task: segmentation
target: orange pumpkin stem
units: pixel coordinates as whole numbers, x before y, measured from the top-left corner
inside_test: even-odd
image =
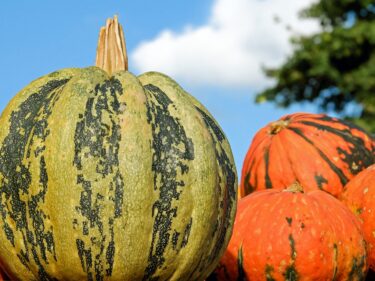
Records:
[[[304,193],[304,190],[302,185],[297,181],[292,184],[286,189],[284,190],[286,191],[296,193]]]
[[[100,30],[96,58],[96,66],[101,68],[107,72],[111,75],[113,73],[117,71],[123,70],[128,71],[128,57],[127,57],[125,41],[123,30],[121,24],[119,24],[117,15],[115,15],[113,19],[109,18],[106,22],[106,26],[102,27]]]

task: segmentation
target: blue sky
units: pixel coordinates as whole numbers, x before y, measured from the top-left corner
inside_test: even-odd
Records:
[[[279,109],[270,104],[253,104],[254,94],[273,81],[267,81],[260,70],[260,64],[273,65],[280,63],[291,50],[287,40],[288,36],[287,25],[296,26],[307,32],[314,32],[314,23],[301,23],[294,19],[288,22],[296,13],[297,7],[304,7],[310,0],[229,0],[197,0],[181,1],[171,0],[153,1],[149,0],[127,1],[110,0],[102,1],[82,0],[78,1],[2,0],[0,4],[0,63],[0,109],[1,111],[15,94],[34,79],[61,68],[91,66],[94,62],[99,28],[105,23],[105,19],[118,13],[120,21],[124,27],[127,47],[130,58],[129,70],[137,75],[146,70],[154,70],[163,72],[178,81],[184,89],[199,99],[213,115],[222,127],[231,144],[239,176],[244,156],[256,131],[270,122],[286,114],[299,111],[316,112],[316,107],[309,105],[297,105],[287,109]],[[276,22],[270,18],[281,17],[281,24],[275,30]]]

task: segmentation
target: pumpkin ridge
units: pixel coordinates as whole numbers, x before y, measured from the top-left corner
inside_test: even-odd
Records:
[[[268,264],[266,264],[265,271],[266,281],[277,281],[273,278],[272,274],[274,271],[274,270],[273,266],[272,266]]]
[[[119,120],[114,115],[120,114],[120,107],[117,96],[122,94],[123,90],[120,82],[114,78],[95,85],[94,97],[89,97],[86,103],[85,112],[79,115],[79,120],[76,125],[74,140],[74,157],[73,164],[77,171],[77,184],[81,186],[80,205],[75,207],[77,212],[82,218],[73,220],[74,228],[81,228],[83,237],[76,239],[76,246],[83,271],[87,273],[89,279],[103,279],[104,275],[111,276],[113,267],[115,248],[113,225],[122,212],[121,207],[123,199],[123,190],[124,186],[123,179],[119,171],[119,161],[118,157],[119,143],[121,139]],[[101,213],[108,203],[104,200],[107,196],[100,191],[107,191],[112,202],[112,215],[108,215],[108,221],[103,221]],[[95,163],[95,167],[88,166],[85,159],[91,159],[91,163]],[[108,188],[101,188],[108,183]],[[91,241],[84,237],[92,237]],[[98,185],[98,179],[102,180]],[[97,240],[94,244],[92,239]]]
[[[313,118],[311,119],[316,119],[320,121],[332,122],[333,119],[336,122],[340,121],[340,123],[341,123],[349,128],[349,131],[353,130],[357,130],[361,132],[366,133],[366,131],[362,128],[354,123],[348,122],[347,120],[341,119],[333,118],[327,115],[321,115],[321,116]]]
[[[367,150],[365,146],[364,141],[360,138],[352,134],[350,130],[352,128],[346,124],[349,129],[341,130],[325,125],[317,123],[310,121],[299,121],[299,123],[316,128],[320,130],[324,130],[334,134],[341,137],[346,143],[353,145],[353,148],[351,148],[349,153],[341,149],[338,149],[338,152],[344,154],[345,156],[343,160],[348,166],[353,174],[355,174],[372,164],[374,160],[373,158],[372,152]],[[360,166],[355,169],[352,169],[352,164],[353,162]],[[362,130],[355,128],[362,132]],[[356,152],[358,149],[360,153]]]
[[[300,182],[300,178],[297,175],[297,171],[296,173],[295,168],[293,162],[290,158],[290,154],[285,150],[283,143],[280,138],[276,138],[270,145],[277,145],[279,142],[278,149],[279,153],[283,155],[287,160],[289,164],[290,170],[292,171],[294,178],[294,180]]]
[[[9,132],[1,144],[0,153],[0,165],[1,181],[0,198],[11,198],[8,204],[1,199],[0,207],[6,238],[15,248],[15,239],[22,239],[24,247],[17,255],[22,264],[30,271],[31,259],[37,265],[39,278],[44,279],[50,278],[42,263],[48,263],[47,251],[56,260],[53,229],[45,227],[45,220],[49,218],[39,207],[39,203],[43,202],[47,189],[48,178],[46,174],[46,165],[43,154],[45,148],[44,142],[49,134],[48,124],[47,120],[51,113],[55,102],[70,79],[53,79],[42,86],[35,92],[29,95],[11,114]],[[29,188],[32,183],[33,175],[30,169],[31,157],[39,158],[39,189],[35,195],[31,195],[29,201],[22,201],[21,194],[30,194]],[[32,155],[31,150],[34,143],[36,147]],[[8,224],[7,220],[13,223],[13,228]],[[28,163],[22,162],[23,158],[28,159]],[[21,236],[17,238],[16,232]]]
[[[356,277],[357,279],[358,280],[364,280],[365,278],[365,274],[362,269],[365,266],[366,262],[366,255],[362,255],[364,256],[357,257],[353,257],[352,262],[351,271],[350,271],[348,276],[348,280],[355,280]]]
[[[205,254],[205,253],[201,252],[203,253],[200,253],[200,256],[197,263],[196,264],[190,274],[187,278],[186,280],[194,280],[193,277],[193,276],[195,273],[195,272],[200,270],[199,266],[200,268],[202,261],[202,260]],[[171,279],[166,279],[169,280]]]
[[[265,187],[268,189],[272,188],[272,183],[269,174],[269,166],[270,150],[270,146],[267,146],[264,151],[263,159],[265,164]]]
[[[197,105],[196,107],[197,111],[200,113],[207,128],[210,134],[211,134],[212,140],[215,146],[215,152],[218,166],[221,170],[219,178],[219,183],[226,182],[227,186],[223,187],[226,192],[222,199],[220,205],[223,210],[223,215],[222,219],[225,223],[218,223],[220,227],[219,232],[219,238],[217,239],[211,254],[210,263],[218,256],[221,249],[221,245],[225,242],[225,239],[227,235],[227,231],[230,226],[228,219],[231,215],[235,207],[233,203],[236,198],[236,187],[235,167],[231,163],[227,154],[223,146],[223,141],[226,139],[220,128],[218,127],[212,118],[201,109]],[[227,177],[225,181],[223,181],[221,176]],[[226,200],[227,204],[223,204]],[[220,189],[222,188],[220,185]]]
[[[336,243],[333,244],[333,249],[334,253],[333,256],[334,270],[333,274],[332,281],[335,281],[336,279],[337,272],[338,268],[338,247]]]
[[[243,256],[242,245],[240,245],[237,255],[237,259],[238,275],[237,281],[242,281],[246,280],[246,277],[243,266]]]
[[[218,256],[215,257],[213,251],[221,252],[225,249],[220,249],[214,250],[221,245],[226,244],[229,239],[232,225],[228,224],[230,228],[224,236],[224,243],[220,243],[216,240],[222,236],[223,227],[220,226],[225,218],[227,207],[227,200],[232,200],[227,195],[227,188],[232,188],[232,184],[226,183],[227,179],[224,165],[225,159],[224,154],[235,168],[229,148],[229,144],[225,135],[215,120],[203,105],[185,91],[169,77],[163,74],[156,72],[148,72],[139,76],[142,85],[146,85],[151,84],[157,87],[167,94],[176,106],[181,106],[183,102],[187,104],[187,108],[178,113],[179,118],[190,120],[189,125],[187,123],[186,129],[192,137],[193,141],[200,143],[200,147],[196,149],[197,153],[197,158],[191,166],[192,176],[199,166],[198,158],[211,163],[205,167],[206,175],[202,174],[198,175],[199,179],[209,180],[215,187],[212,191],[221,196],[216,199],[212,198],[209,203],[217,209],[214,215],[216,219],[209,225],[210,231],[206,236],[206,239],[199,242],[200,249],[205,249],[204,258],[199,255],[189,261],[189,259],[182,260],[179,256],[178,260],[183,267],[190,268],[190,273],[197,268],[195,272],[185,276],[183,280],[199,280],[204,278],[214,267],[214,262],[218,260]],[[197,186],[197,181],[189,176],[186,178],[191,179],[191,188],[186,191],[192,191],[181,195],[184,201],[187,195],[193,199],[192,204],[193,206],[206,191],[200,192],[201,187]],[[190,208],[186,212],[185,216],[188,220],[190,212],[193,219],[197,217],[205,220],[209,215]],[[198,229],[203,230],[204,226],[196,220],[192,228],[192,235],[197,236]],[[191,244],[186,250],[180,252],[182,256],[185,251],[189,251],[198,245]],[[234,215],[235,207],[231,209],[229,218]],[[202,151],[203,146],[208,151]],[[217,137],[223,140],[218,142]],[[238,190],[232,190],[235,194]],[[220,167],[219,161],[223,163]],[[172,107],[171,110],[176,111]],[[219,157],[224,158],[219,160]]]
[[[136,76],[125,69],[117,67],[118,56],[125,51],[121,27],[109,19],[108,32],[100,33],[100,38],[110,41],[98,57],[99,66],[60,70],[42,77],[18,92],[5,109],[0,119],[2,125],[0,135],[0,222],[0,254],[1,266],[13,278],[19,280],[174,280],[203,280],[214,267],[228,243],[233,225],[236,207],[237,177],[230,145],[214,118],[204,107],[167,76],[156,73]],[[36,100],[41,87],[66,78],[71,79],[63,86],[57,87]],[[19,121],[12,120],[15,111],[19,115]],[[202,110],[203,114],[196,111],[196,106]],[[102,59],[105,71],[100,67]]]
[[[152,215],[155,219],[153,228],[151,246],[148,261],[143,280],[147,280],[155,275],[156,270],[164,264],[165,260],[163,256],[170,239],[170,233],[173,219],[177,214],[177,207],[172,208],[172,202],[179,199],[182,190],[177,190],[185,186],[184,180],[178,181],[179,168],[181,176],[189,172],[189,167],[186,162],[194,159],[194,147],[191,139],[187,137],[184,129],[180,123],[178,118],[171,115],[169,107],[173,105],[172,101],[169,98],[161,89],[151,84],[144,86],[146,96],[147,118],[148,123],[151,125],[153,138],[152,142],[153,158],[152,169],[154,173],[154,190],[159,190],[160,194],[159,199],[154,202],[152,209]],[[185,227],[184,236],[180,247],[184,247],[188,241],[190,231],[193,223],[192,216]],[[182,143],[183,149],[179,148]]]
[[[289,127],[285,129],[287,129],[292,131],[296,134],[303,138],[306,142],[313,146],[322,158],[330,167],[339,178],[340,181],[343,186],[348,182],[348,179],[340,168],[333,164],[333,162],[329,160],[329,159],[320,149],[315,146],[314,142],[312,142],[309,138],[304,135],[302,131],[299,128]]]
[[[316,183],[318,188],[321,190],[323,190],[323,184],[328,184],[328,180],[322,175],[315,173],[314,175],[314,179]]]
[[[252,162],[251,162],[249,171],[246,174],[244,178],[244,188],[245,194],[247,194],[251,193],[256,190],[255,189],[250,182],[251,174],[252,167],[254,166],[255,160],[254,158]],[[246,196],[243,194],[241,194],[241,196]]]
[[[217,125],[213,119],[201,109],[200,108],[196,106],[196,110],[199,112],[202,117],[207,128],[215,135],[218,142],[222,143],[223,140],[226,140],[226,138],[222,131],[221,130]]]
[[[375,260],[374,243],[375,239],[374,232],[374,217],[373,213],[374,207],[374,185],[375,165],[373,164],[355,176],[345,187],[340,199],[351,211],[360,220],[368,251],[367,256],[370,269],[375,270]]]

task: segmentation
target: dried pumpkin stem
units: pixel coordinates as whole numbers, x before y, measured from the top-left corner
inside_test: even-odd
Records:
[[[102,27],[100,30],[96,58],[96,66],[101,68],[110,74],[122,70],[128,70],[128,61],[124,36],[123,30],[121,24],[119,24],[116,14],[113,19],[109,18],[106,22],[106,26]]]
[[[302,185],[297,181],[294,182],[294,183],[290,185],[287,189],[283,190],[286,191],[296,193],[304,193],[304,190]]]
[[[269,134],[274,135],[278,134],[278,133],[289,125],[290,121],[288,120],[279,120],[272,123],[271,123],[269,131]]]

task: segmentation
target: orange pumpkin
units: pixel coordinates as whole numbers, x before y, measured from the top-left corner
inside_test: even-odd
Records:
[[[375,164],[360,173],[355,177],[346,185],[343,193],[341,199],[352,211],[355,214],[359,217],[362,222],[364,236],[368,246],[369,265],[372,270],[375,270],[375,199]]]
[[[240,193],[242,197],[256,190],[271,188],[285,188],[296,181],[300,182],[306,190],[320,189],[328,192],[335,196],[339,196],[345,184],[359,172],[375,162],[375,157],[373,152],[375,148],[375,142],[372,137],[360,128],[339,119],[322,114],[296,113],[282,117],[279,121],[270,123],[259,131],[255,136],[243,164]]]
[[[362,234],[359,221],[343,203],[327,193],[319,190],[303,193],[300,184],[295,184],[283,191],[274,189],[255,192],[239,201],[238,208],[231,241],[216,270],[208,280],[249,280],[253,281],[267,280],[364,280],[368,268],[367,264],[366,247]]]

